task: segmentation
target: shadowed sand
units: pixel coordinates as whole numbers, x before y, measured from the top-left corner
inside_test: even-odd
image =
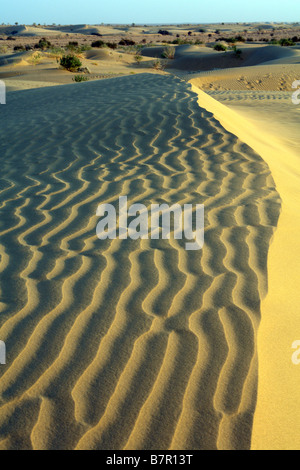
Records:
[[[257,391],[257,339],[261,301],[267,291],[267,259],[269,244],[277,224],[281,202],[268,166],[262,158],[234,135],[224,129],[211,113],[198,106],[198,97],[185,82],[171,77],[142,74],[138,76],[8,93],[7,105],[1,109],[1,129],[4,136],[1,144],[0,337],[7,345],[7,365],[0,368],[0,448],[9,449],[249,449]],[[117,204],[120,195],[127,195],[129,203],[196,203],[205,205],[205,243],[202,251],[186,251],[182,240],[98,240],[95,233],[97,204],[109,202]]]

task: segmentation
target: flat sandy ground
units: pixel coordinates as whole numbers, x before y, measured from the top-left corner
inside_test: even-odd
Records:
[[[7,104],[0,106],[1,145],[0,202],[0,339],[6,343],[8,364],[0,366],[0,449],[300,449],[300,429],[299,366],[292,364],[292,343],[300,338],[299,277],[300,228],[299,203],[300,192],[299,133],[300,105],[292,104],[292,83],[300,77],[300,49],[262,44],[238,44],[242,51],[239,58],[233,51],[217,52],[208,46],[216,24],[207,29],[207,45],[176,45],[174,59],[161,59],[162,70],[154,67],[166,44],[145,45],[139,65],[134,50],[91,49],[80,54],[84,67],[89,67],[88,83],[72,83],[75,74],[59,69],[53,53],[31,51],[15,53],[9,49],[0,58],[0,78],[7,84]],[[129,203],[205,204],[205,242],[202,250],[187,251],[183,240],[120,239],[100,240],[96,237],[97,204],[112,203],[117,207],[119,195],[126,195]],[[42,36],[46,31],[38,27],[35,36],[17,37],[18,42]],[[117,38],[116,27],[107,32],[108,38]],[[232,28],[222,34],[237,34],[238,28]],[[70,29],[62,30],[61,42]],[[78,38],[86,33],[78,27]],[[258,29],[248,25],[252,35]]]

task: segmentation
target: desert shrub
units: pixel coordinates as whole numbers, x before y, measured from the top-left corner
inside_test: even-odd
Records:
[[[7,46],[0,46],[0,54],[5,54],[6,53],[8,49]]]
[[[91,47],[98,48],[106,47],[106,46],[105,42],[101,40],[96,40],[98,41],[95,41],[91,43]]]
[[[29,59],[27,59],[30,64],[35,65],[39,64],[42,58],[41,54],[37,52],[34,52]]]
[[[125,38],[121,39],[119,42],[119,45],[126,46],[134,46],[136,44],[135,41],[128,39],[123,39]]]
[[[227,47],[225,45],[221,44],[217,44],[214,46],[214,50],[219,51],[227,51]]]
[[[93,48],[89,45],[79,45],[77,49],[79,53],[90,50]]]
[[[84,82],[89,80],[89,78],[83,75],[75,75],[75,76],[72,80],[76,82]]]
[[[234,37],[230,37],[228,38],[224,38],[225,41],[230,44],[233,44],[239,41]]]
[[[239,42],[245,42],[246,40],[243,36],[239,35],[235,37],[236,41]]]
[[[14,41],[17,39],[11,36],[8,36],[6,39],[9,40]]]
[[[291,40],[293,39],[287,38],[289,39],[285,38],[281,38],[283,39],[280,39],[279,43],[282,47],[293,46],[296,44]]]
[[[14,47],[14,51],[24,51],[26,50],[25,46],[21,45],[17,45]]]
[[[172,33],[166,30],[160,30],[159,29],[158,34],[163,35],[172,35]]]
[[[296,36],[295,35],[292,39],[293,42],[295,43],[300,42],[300,36],[299,38]]]
[[[174,59],[175,53],[175,48],[170,46],[165,47],[162,53],[162,57],[165,58],[170,59]]]
[[[115,43],[108,42],[106,43],[107,47],[108,47],[114,50],[117,48],[117,44]]]
[[[142,60],[142,56],[140,54],[136,54],[135,56],[135,60],[137,64],[140,64]]]
[[[206,33],[206,29],[202,28],[201,28],[197,31],[201,33]]]
[[[37,49],[45,50],[51,47],[51,45],[50,41],[49,41],[45,38],[41,38],[39,41],[34,47]]]
[[[157,60],[153,61],[152,66],[155,70],[161,70],[163,67],[162,63],[160,59],[155,59]]]
[[[69,43],[66,47],[66,49],[74,54],[81,54],[81,53],[92,49],[92,47],[88,45],[74,45],[71,43]],[[75,40],[74,43],[76,42]]]
[[[191,41],[179,38],[180,39],[177,39],[173,40],[171,44],[176,45],[192,45],[193,43],[193,41]]]
[[[54,56],[54,57],[63,55],[65,53],[64,49],[60,48],[61,47],[51,46],[52,47],[48,49],[47,53]]]
[[[76,46],[74,47],[78,46],[78,42],[76,41],[69,41],[68,46]]]
[[[63,56],[60,60],[60,65],[64,68],[69,71],[76,71],[82,64],[78,57],[77,57],[73,55],[65,55],[67,56]]]
[[[233,51],[236,58],[241,58],[242,52],[242,50],[240,49],[236,49],[238,48],[234,45],[232,48]]]

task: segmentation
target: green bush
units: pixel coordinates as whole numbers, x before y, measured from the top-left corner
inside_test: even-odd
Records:
[[[214,46],[214,50],[219,51],[227,51],[227,47],[225,45],[221,44],[217,44]]]
[[[170,59],[174,59],[175,53],[175,48],[170,46],[165,47],[162,53],[162,57],[165,58]]]
[[[99,48],[106,47],[106,46],[105,42],[101,40],[97,40],[97,41],[92,42],[91,46],[94,47]]]
[[[51,47],[51,45],[50,41],[49,41],[45,38],[41,38],[38,43],[33,46],[37,49],[40,49],[45,50]]]
[[[238,48],[234,45],[233,47],[232,45],[232,49],[234,52],[234,54],[236,58],[241,58],[242,52],[242,50],[240,49],[236,49]]]
[[[246,40],[243,36],[239,35],[234,38],[238,41],[236,42],[245,42]]]
[[[84,82],[89,80],[89,78],[85,76],[81,75],[75,75],[75,76],[72,80],[76,82]]]
[[[140,64],[142,60],[142,56],[140,54],[136,54],[135,56],[135,60],[137,64]]]
[[[270,42],[269,40],[269,44],[274,45],[279,45],[279,41],[273,38]]]
[[[107,42],[106,45],[108,48],[115,50],[117,48],[117,44],[115,43]]]
[[[76,71],[82,64],[78,57],[77,57],[73,55],[66,55],[68,56],[63,56],[60,60],[60,65],[64,68],[69,71]]]
[[[287,46],[294,46],[295,44],[292,40],[292,39],[283,38],[281,39],[280,39],[279,43],[282,47]]]

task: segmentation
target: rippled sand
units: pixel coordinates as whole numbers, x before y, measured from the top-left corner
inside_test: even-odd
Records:
[[[9,449],[249,449],[258,383],[257,334],[261,316],[261,301],[268,289],[267,260],[269,245],[278,221],[281,201],[267,163],[247,145],[221,126],[212,113],[198,105],[198,97],[185,82],[172,77],[141,74],[135,76],[41,89],[18,91],[8,95],[8,104],[1,109],[0,121],[3,138],[1,143],[0,308],[0,337],[7,345],[7,365],[0,368],[0,448]],[[186,251],[182,240],[99,240],[96,236],[96,209],[99,203],[117,203],[119,195],[127,195],[129,204],[140,202],[148,206],[153,202],[205,204],[205,243],[202,251]]]

